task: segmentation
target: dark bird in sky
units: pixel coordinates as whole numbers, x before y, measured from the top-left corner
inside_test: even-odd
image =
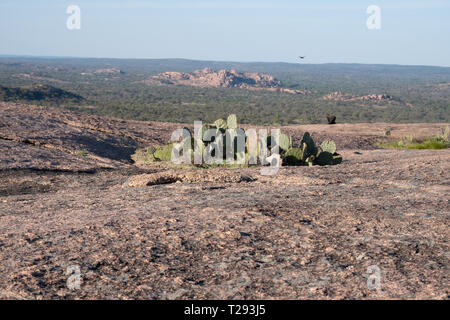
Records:
[[[300,59],[303,59],[307,56],[299,56]]]

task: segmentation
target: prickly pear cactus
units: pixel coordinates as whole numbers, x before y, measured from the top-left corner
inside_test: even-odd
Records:
[[[205,147],[205,143],[204,145],[203,140],[196,138],[192,138],[192,146],[193,150],[197,149],[195,148],[203,150]]]
[[[214,124],[216,128],[222,130],[220,131],[225,131],[227,128],[227,123],[226,121],[222,119],[219,119],[215,121]]]
[[[303,150],[299,148],[291,147],[293,148],[289,148],[285,155],[285,163],[288,165],[302,165],[303,163]]]
[[[237,129],[237,118],[235,114],[232,114],[228,116],[227,121],[227,128],[232,130]]]
[[[153,154],[153,157],[156,159],[154,160],[163,161],[170,161],[172,153],[173,145],[171,142],[170,144],[163,146],[158,147]]]
[[[316,158],[314,155],[310,155],[312,156],[307,157],[305,161],[308,166],[313,166],[314,164],[314,162]]]
[[[315,145],[314,141],[310,135],[309,132],[305,132],[302,139],[302,144],[305,143],[306,145],[306,155],[308,156],[312,155],[316,155],[318,151],[316,146]]]
[[[281,150],[285,152],[288,151],[291,146],[291,139],[288,135],[284,134],[281,133],[278,138],[279,139],[278,144]]]
[[[336,151],[336,145],[334,141],[330,140],[324,140],[320,146],[323,151],[328,152],[332,154],[334,154]]]
[[[305,162],[307,157],[307,147],[306,143],[303,142],[301,145],[302,155],[302,161]]]
[[[146,148],[146,150],[147,154],[153,156],[153,155],[156,150],[157,149],[153,146],[150,146]]]
[[[342,163],[342,159],[343,160],[341,155],[337,154],[333,155],[333,163],[331,164],[336,165]]]
[[[183,159],[197,159],[196,164],[201,164],[203,153],[209,149],[219,147],[219,151],[223,153],[224,160],[230,160],[225,163],[234,165],[235,160],[240,160],[239,165],[248,165],[251,157],[252,164],[256,164],[259,158],[262,165],[267,165],[267,159],[278,159],[277,165],[283,163],[286,165],[306,165],[310,166],[315,165],[332,165],[342,163],[342,156],[336,153],[336,144],[332,141],[325,141],[318,147],[308,132],[305,132],[299,145],[293,146],[291,137],[278,131],[274,136],[260,137],[255,146],[255,150],[250,150],[250,141],[243,130],[238,127],[236,115],[232,114],[227,117],[227,121],[220,119],[216,120],[212,125],[203,124],[201,129],[192,136],[191,130],[185,128],[191,133],[191,137],[186,138],[178,143],[170,143],[166,145],[156,147],[152,146],[145,149],[140,149],[132,156],[133,160],[142,162],[164,161],[168,161],[172,160],[172,155],[182,155]],[[280,147],[277,155],[271,149],[276,146]],[[266,156],[260,156],[260,154],[263,150],[270,151]],[[448,128],[445,134],[448,137]],[[278,141],[274,141],[276,136]],[[188,152],[188,154],[183,154],[183,152]]]
[[[332,165],[333,163],[333,154],[329,152],[325,151],[321,151],[316,158],[314,162],[316,164],[322,166],[328,165]]]
[[[205,147],[205,145],[202,140],[197,138],[193,138],[193,146],[192,153],[193,159],[195,162],[196,158],[201,161]]]
[[[205,134],[208,130],[213,128],[213,126],[206,124],[202,124],[202,127],[196,132],[195,133],[194,138],[198,139],[203,140]]]
[[[227,131],[227,132],[223,134],[222,138],[223,144],[223,153],[225,157],[228,160],[232,159],[233,160],[234,160],[236,151],[234,145],[236,136],[235,131]]]
[[[205,145],[208,145],[216,140],[218,137],[223,135],[223,132],[216,128],[218,127],[214,126],[207,125],[202,129],[204,130],[202,135],[203,135],[202,141],[203,141]],[[212,132],[212,136],[211,134]]]

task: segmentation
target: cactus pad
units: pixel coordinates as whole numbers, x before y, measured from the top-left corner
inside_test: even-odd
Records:
[[[334,141],[330,140],[327,140],[322,142],[321,146],[320,146],[323,151],[328,152],[332,154],[334,154],[336,151],[336,145]]]
[[[215,121],[214,124],[217,129],[221,129],[221,131],[223,131],[227,129],[227,123],[226,121],[222,119],[219,119]]]
[[[302,149],[293,147],[293,148],[288,149],[288,150],[285,155],[285,163],[288,165],[301,165],[303,162],[303,151]]]
[[[228,129],[237,129],[237,118],[235,114],[232,114],[228,116],[227,121],[227,125]]]

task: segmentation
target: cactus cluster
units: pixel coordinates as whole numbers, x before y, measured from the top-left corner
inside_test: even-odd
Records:
[[[261,148],[268,148],[265,150],[272,150],[277,146],[283,165],[291,165],[295,166],[306,165],[310,166],[315,165],[334,165],[342,162],[342,157],[336,151],[336,144],[332,141],[324,141],[320,146],[316,146],[314,141],[308,132],[305,132],[299,145],[294,146],[291,137],[278,131],[278,134],[272,136],[270,135],[264,140],[258,139],[256,154],[251,154],[249,146],[250,142],[243,129],[239,130],[236,115],[232,114],[228,116],[227,120],[221,119],[216,120],[213,124],[203,124],[202,128],[193,134],[189,129],[184,128],[185,132],[189,133],[189,137],[176,144],[172,143],[161,146],[151,146],[144,150],[146,162],[157,161],[170,161],[172,156],[173,150],[179,152],[186,146],[185,150],[191,150],[189,157],[193,160],[195,156],[195,152],[201,152],[208,151],[217,138],[222,137],[223,156],[224,164],[226,159],[240,160],[245,165],[252,163],[256,164],[257,159],[261,160],[259,156]],[[238,143],[239,140],[244,143]],[[268,164],[263,161],[263,164]]]
[[[287,165],[306,165],[310,166],[317,165],[334,165],[342,162],[342,156],[336,153],[336,145],[334,141],[323,141],[320,146],[316,146],[314,141],[308,132],[305,132],[299,146],[292,147],[283,155],[282,153],[283,163]]]

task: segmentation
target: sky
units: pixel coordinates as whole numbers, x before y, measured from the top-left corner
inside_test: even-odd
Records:
[[[450,66],[450,0],[444,0],[346,0],[274,1],[231,0],[175,1],[168,0],[130,1],[108,0],[0,0],[0,55],[7,55],[128,58],[181,58],[201,60],[279,62],[320,63],[361,63]],[[80,29],[67,29],[67,21],[71,15],[66,12],[69,5],[77,5],[80,9]],[[370,16],[366,11],[371,4],[380,7],[380,29],[369,29],[366,24]],[[307,56],[302,61],[298,55]]]

